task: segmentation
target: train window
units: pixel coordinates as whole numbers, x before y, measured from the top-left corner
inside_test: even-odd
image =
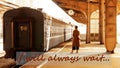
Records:
[[[55,34],[54,32],[53,37]]]
[[[28,29],[28,27],[26,26],[20,26],[20,30],[23,31],[27,31]]]
[[[52,36],[54,36],[54,33],[52,33]]]
[[[50,38],[52,35],[52,33],[50,33]]]

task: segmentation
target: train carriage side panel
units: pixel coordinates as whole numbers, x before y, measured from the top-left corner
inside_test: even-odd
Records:
[[[72,36],[72,28],[71,24],[66,24],[65,31],[65,41],[71,40]]]
[[[57,19],[53,18],[52,20],[52,24],[50,28],[50,42],[49,46],[50,48],[54,47],[59,44],[63,42],[64,42],[65,38],[65,32],[66,34],[65,29],[66,23]]]

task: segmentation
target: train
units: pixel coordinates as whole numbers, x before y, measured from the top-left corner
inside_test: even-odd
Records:
[[[71,39],[72,37],[73,25],[69,24],[71,23],[66,23],[55,18],[45,13],[40,10],[34,9],[27,7],[19,7],[21,8],[12,9],[5,12],[3,16],[3,43],[4,49],[6,52],[5,58],[6,57],[16,57],[14,56],[17,51],[37,51],[42,52],[47,51],[54,47],[63,42]]]
[[[44,41],[45,45],[44,48],[45,46],[45,51],[47,51],[51,48],[59,44],[59,43],[67,41],[71,39],[72,37],[72,25],[70,24],[68,24],[64,22],[51,17],[45,14],[46,19],[45,20],[45,29],[44,36],[45,34]]]

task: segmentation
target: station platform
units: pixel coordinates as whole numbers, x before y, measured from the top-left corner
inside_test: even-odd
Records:
[[[35,59],[35,61],[33,60],[26,63],[19,68],[119,68],[120,66],[120,44],[117,44],[116,48],[115,49],[115,53],[113,54],[106,53],[106,50],[104,45],[100,45],[99,42],[92,42],[89,44],[84,43],[86,42],[81,42],[80,44],[80,48],[78,53],[75,53],[75,52],[71,54],[71,48],[72,42],[71,41],[65,42],[58,45],[57,47],[53,48],[47,52],[44,53],[44,55],[42,55],[42,58],[37,61]],[[44,60],[40,60],[42,59],[44,58]],[[40,58],[40,56],[38,57]]]

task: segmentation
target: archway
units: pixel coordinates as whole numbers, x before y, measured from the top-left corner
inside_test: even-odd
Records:
[[[119,31],[120,27],[120,15],[117,15],[117,43],[120,44],[120,29]]]
[[[93,12],[90,17],[90,40],[93,41],[99,41],[99,10],[97,10]]]
[[[0,51],[3,51],[3,28],[2,17],[4,12],[2,12],[4,11],[0,12]]]

